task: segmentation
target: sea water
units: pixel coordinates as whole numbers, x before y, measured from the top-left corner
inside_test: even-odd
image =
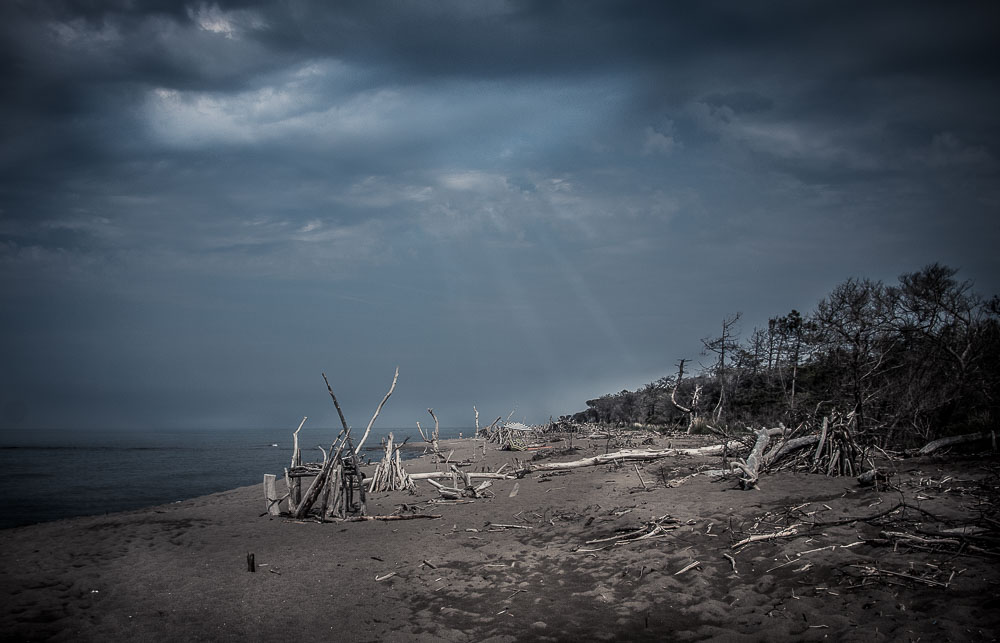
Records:
[[[23,431],[0,430],[0,529],[76,516],[100,514],[169,503],[261,482],[266,472],[282,476],[291,459],[293,428],[272,429],[160,430],[45,430]],[[334,429],[303,428],[299,435],[303,461],[323,461],[318,446],[328,449],[337,433]],[[380,439],[392,430],[397,444],[409,436],[409,443],[417,445],[422,442],[415,429],[373,429],[365,445],[366,453],[378,461],[380,453],[366,450],[378,446]],[[440,439],[472,434],[473,429],[441,429]],[[418,456],[420,448],[401,450],[403,458]],[[356,430],[352,433],[357,441],[361,432]]]

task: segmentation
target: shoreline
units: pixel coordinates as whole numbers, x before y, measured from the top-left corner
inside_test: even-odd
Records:
[[[0,484],[6,491],[0,515],[0,530],[78,517],[96,516],[182,501],[257,483],[265,471],[281,476],[289,461],[292,443],[291,430],[257,429],[248,431],[191,429],[171,432],[169,436],[138,434],[126,431],[105,431],[89,438],[83,433],[65,430],[44,431],[15,439],[8,436],[0,450]],[[374,430],[361,456],[381,459],[378,442],[383,433],[393,432],[410,440],[401,452],[406,460],[420,453],[422,446],[415,443],[409,429]],[[312,445],[334,440],[338,432],[322,428],[303,431],[305,444]],[[442,434],[457,434],[468,430],[462,426],[442,430]],[[309,449],[305,458],[320,459],[319,450]]]
[[[419,511],[442,516],[438,519],[325,523],[264,516],[263,486],[258,484],[173,503],[112,514],[64,519],[0,531],[6,554],[2,559],[3,630],[16,639],[264,640],[300,634],[359,640],[697,640],[888,640],[931,635],[948,639],[989,640],[997,636],[995,598],[1000,576],[990,557],[956,557],[873,545],[880,529],[863,521],[832,526],[797,538],[779,539],[731,548],[737,538],[776,531],[788,517],[826,521],[874,514],[905,496],[928,512],[956,521],[973,520],[969,507],[995,502],[996,458],[909,459],[897,474],[900,492],[858,488],[853,479],[784,472],[765,475],[758,491],[738,491],[731,482],[687,474],[718,465],[718,459],[684,456],[625,466],[606,465],[527,474],[522,480],[495,480],[492,498],[437,503],[437,490],[420,481],[416,493],[388,492],[369,494],[369,515]],[[489,444],[485,459],[471,438],[442,441],[442,452],[455,448],[454,460],[474,460],[465,470],[493,469],[531,453],[495,451]],[[866,578],[864,568],[906,572],[910,565],[956,571],[947,588],[892,577]],[[661,520],[664,534],[643,542],[615,545],[615,539],[652,521]],[[606,452],[605,442],[574,438],[574,452],[544,460],[574,460]],[[706,439],[664,435],[648,448],[701,444]],[[409,473],[435,470],[430,457],[405,461]],[[247,572],[246,554],[255,554],[256,573]],[[927,485],[951,475],[950,485]]]

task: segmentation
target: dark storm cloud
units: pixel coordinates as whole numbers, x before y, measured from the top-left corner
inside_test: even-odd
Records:
[[[11,2],[0,4],[0,137],[0,285],[6,306],[0,316],[6,422],[50,424],[85,411],[126,424],[149,408],[161,424],[221,418],[244,390],[261,392],[245,417],[273,420],[305,397],[296,374],[325,368],[334,353],[359,396],[399,360],[417,381],[394,398],[405,421],[446,390],[459,409],[484,398],[506,405],[518,397],[531,414],[568,411],[588,397],[651,379],[705,334],[704,326],[739,308],[758,318],[809,305],[838,279],[863,271],[882,279],[939,259],[969,269],[988,289],[999,268],[993,251],[998,190],[998,11],[992,3],[857,2],[677,3],[643,2]],[[64,369],[82,384],[55,403],[45,406],[46,373]],[[338,353],[334,336],[351,345]]]

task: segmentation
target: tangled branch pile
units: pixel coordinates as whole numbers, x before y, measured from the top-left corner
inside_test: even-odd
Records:
[[[809,426],[805,425],[783,437],[774,447],[764,454],[764,462],[767,469],[771,472],[786,469],[823,473],[830,476],[860,476],[864,454],[863,450],[854,438],[854,413],[842,415],[835,411],[823,418],[819,434],[808,434]]]
[[[415,490],[415,484],[407,472],[402,468],[401,461],[400,449],[406,441],[394,446],[394,435],[390,432],[385,443],[385,454],[383,458],[376,466],[371,475],[371,481],[369,489],[371,492],[404,490]]]
[[[498,450],[510,450],[523,451],[535,445],[537,434],[534,429],[518,422],[511,423],[507,422],[500,424],[494,424],[495,428],[491,431],[487,431],[487,441],[498,444]]]

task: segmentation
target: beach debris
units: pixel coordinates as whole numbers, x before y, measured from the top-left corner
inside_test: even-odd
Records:
[[[433,419],[435,424],[433,432],[424,433],[420,425],[419,421],[416,423],[418,431],[425,443],[425,454],[429,452],[434,454],[435,459],[435,463],[439,462],[442,455],[439,448],[439,422],[432,408],[426,409]]]
[[[452,486],[450,487],[440,484],[430,477],[421,477],[438,490],[443,499],[450,500],[458,500],[464,497],[475,498],[492,497],[493,493],[487,490],[492,486],[494,478],[498,477],[502,478],[506,476],[495,474],[473,474],[460,470],[456,465],[452,464],[450,473],[446,474],[452,479]],[[476,485],[472,482],[475,477],[485,477],[489,478]]]
[[[947,437],[934,440],[928,443],[918,451],[918,455],[928,455],[940,449],[951,446],[982,440],[992,436],[994,445],[996,444],[995,432],[982,431],[974,433]]]
[[[692,569],[698,567],[702,562],[695,560],[673,574],[675,576],[679,576]]]
[[[502,531],[508,529],[522,529],[529,530],[533,527],[525,525],[507,524],[503,524],[487,522],[485,526],[486,531]]]
[[[397,575],[397,572],[390,572],[388,573],[380,576],[376,575],[375,580],[377,582],[383,581],[393,577]]]
[[[515,479],[517,476],[513,473],[503,473],[503,469],[509,465],[505,465],[495,472],[468,472],[469,479],[485,479],[500,480]],[[415,473],[409,474],[410,479],[416,481],[423,480],[425,481],[433,479],[452,479],[454,473],[450,471],[442,471]]]
[[[780,538],[791,537],[799,534],[799,528],[803,524],[796,524],[773,533],[758,534],[749,536],[731,545],[733,549],[740,547],[747,544],[758,542],[774,540]]]
[[[252,573],[257,571],[256,570],[255,557],[254,553],[247,553],[246,562],[247,560],[247,571]]]
[[[947,580],[943,581],[936,579],[934,574],[941,574],[942,570],[929,569],[927,573],[920,575],[883,569],[879,566],[863,565],[850,565],[851,568],[859,569],[862,577],[862,585],[867,580],[873,579],[890,584],[904,584],[894,580],[898,578],[932,587],[948,588],[956,572],[952,571]]]
[[[383,459],[377,464],[369,479],[369,492],[377,492],[403,490],[412,490],[417,487],[402,466],[401,461],[400,448],[406,444],[407,439],[398,445],[394,445],[394,435],[390,431],[384,445],[385,453]]]
[[[643,490],[648,490],[648,488],[644,480],[643,479],[638,467],[638,463],[634,463],[634,467],[637,474],[639,480],[642,486]]]
[[[825,474],[831,476],[861,476],[864,452],[854,437],[856,419],[853,412],[843,414],[834,410],[822,418],[819,433],[810,433],[810,425],[807,421],[795,429],[780,432],[781,439],[762,456],[762,468],[773,471],[789,468]]]
[[[397,383],[399,374],[399,368],[397,365],[395,372],[390,388],[376,409],[370,421],[367,426],[365,431],[355,448],[355,454],[359,454],[364,444],[367,439],[373,425],[383,407],[393,393]]]
[[[733,573],[738,575],[738,573],[735,558],[727,553],[722,553],[722,557],[726,558],[730,563],[732,567]]]
[[[857,477],[857,482],[859,486],[866,487],[874,486],[878,483],[887,483],[889,478],[885,473],[873,468],[863,473]]]
[[[612,453],[603,454],[569,462],[544,462],[540,464],[526,465],[532,471],[551,471],[603,465],[628,461],[648,461],[676,455],[674,450],[620,450]]]
[[[378,521],[395,521],[421,519],[439,519],[443,516],[439,514],[423,514],[416,513],[412,514],[400,514],[378,515],[349,516],[342,519],[342,521],[349,522]]]
[[[745,460],[739,460],[732,463],[733,470],[739,469],[743,474],[739,481],[741,488],[746,489],[751,489],[755,487],[759,478],[765,448],[770,440],[770,436],[767,430],[763,429],[757,432],[757,439],[753,448]]]
[[[291,466],[284,471],[288,493],[285,497],[278,498],[269,479],[265,476],[265,493],[269,509],[283,500],[288,499],[288,512],[294,520],[305,519],[319,501],[319,519],[324,520],[335,515],[343,519],[349,514],[366,515],[366,498],[364,480],[357,454],[359,450],[353,443],[350,428],[328,379],[324,373],[323,378],[342,424],[342,428],[331,445],[328,452],[320,448],[323,455],[323,463],[302,463],[298,435],[306,419],[305,417],[293,435],[293,452]],[[301,498],[301,478],[312,477],[312,482]],[[373,416],[372,424],[388,397],[388,393]],[[356,491],[359,502],[354,501]]]
[[[308,416],[304,416],[298,427],[293,433],[293,448],[290,467],[293,469],[302,465],[301,452],[299,446],[299,433],[307,420]],[[294,479],[294,484],[288,485],[287,489],[290,495],[290,506],[297,506],[301,501],[301,488],[302,480],[300,476]],[[286,470],[286,482],[289,482],[288,470]]]
[[[654,518],[647,522],[640,528],[603,538],[589,540],[584,543],[590,545],[604,543],[613,543],[608,547],[626,545],[654,538],[667,536],[666,532],[677,528],[677,521],[668,515],[663,515],[658,518]],[[574,551],[582,552],[597,551],[604,548],[592,549],[583,549],[579,548]]]
[[[276,516],[280,515],[280,503],[288,498],[288,494],[278,497],[276,489],[276,476],[273,474],[264,474],[264,490],[266,505],[266,513],[261,515],[269,515]]]

